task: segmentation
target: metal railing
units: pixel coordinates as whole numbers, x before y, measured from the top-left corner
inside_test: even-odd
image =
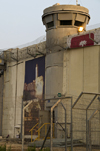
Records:
[[[33,141],[32,141],[33,135],[33,131],[38,124],[38,123],[28,132],[31,132],[31,142],[34,142],[34,141],[39,140],[40,140],[41,136],[40,137],[40,133],[43,127],[45,127],[45,131],[44,132],[46,136],[47,132],[47,128],[49,124],[50,126],[50,123],[45,123],[35,132],[38,132],[38,137],[35,138],[37,139],[33,139],[35,140]],[[53,123],[53,139],[54,137],[54,124],[56,123]],[[47,139],[50,139],[50,137],[47,137]],[[43,139],[44,139],[44,138],[43,137]]]
[[[32,127],[32,129],[28,132],[31,132],[31,141],[32,143],[33,131],[35,128],[39,123],[36,124],[36,125]]]

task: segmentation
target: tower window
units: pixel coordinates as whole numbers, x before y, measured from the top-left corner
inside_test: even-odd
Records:
[[[60,20],[60,25],[72,25],[72,20]]]
[[[75,21],[75,24],[73,25],[78,26],[82,26],[83,23],[79,21]]]
[[[54,21],[49,22],[47,24],[47,28],[50,28],[54,26]]]

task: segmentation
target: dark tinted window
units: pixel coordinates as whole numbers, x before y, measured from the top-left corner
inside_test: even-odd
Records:
[[[53,21],[48,23],[47,22],[47,27],[50,28],[54,26],[54,22]]]
[[[82,26],[83,23],[79,21],[75,21],[75,24],[73,25],[78,26]]]
[[[72,25],[72,20],[61,20],[60,23],[60,25]]]

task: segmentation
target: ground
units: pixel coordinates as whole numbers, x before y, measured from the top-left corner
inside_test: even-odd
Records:
[[[19,142],[15,142],[4,140],[0,140],[0,146],[3,145],[7,144],[6,145],[7,149],[11,146],[11,151],[22,151],[22,146],[21,142],[17,143]],[[86,148],[82,147],[75,147],[74,146],[73,151],[86,151]],[[65,148],[57,147],[53,147],[53,151],[65,151]],[[24,151],[27,151],[28,147],[28,143],[27,141],[24,145]],[[92,149],[92,151],[100,151],[100,149]],[[72,148],[68,147],[67,151],[71,151],[71,149]],[[39,147],[38,149],[35,150],[39,151]]]

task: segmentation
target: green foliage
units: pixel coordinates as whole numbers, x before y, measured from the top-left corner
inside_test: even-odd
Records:
[[[2,146],[1,144],[0,149],[0,151],[11,151],[11,146],[7,149],[6,150],[6,145]]]
[[[7,151],[11,151],[11,145],[7,150]]]
[[[6,145],[2,146],[1,144],[0,149],[0,151],[6,151]]]
[[[34,144],[34,147],[28,147],[28,150],[26,151],[36,151],[36,148]],[[41,151],[50,151],[50,149],[49,148],[45,148],[42,150],[38,150]]]
[[[50,148],[46,148],[42,151],[50,151]]]
[[[28,147],[28,150],[26,151],[36,151],[36,147],[35,146],[33,147]]]
[[[71,151],[71,147],[69,147],[69,151]]]

